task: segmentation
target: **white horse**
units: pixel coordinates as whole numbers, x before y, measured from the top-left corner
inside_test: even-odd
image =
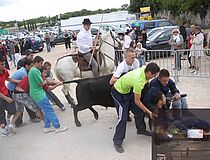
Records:
[[[102,64],[99,66],[100,74],[100,75],[104,75],[109,74],[113,72],[115,68],[114,62],[115,58],[115,48],[120,47],[121,43],[115,38],[111,32],[110,33],[102,34],[100,37],[99,48],[98,46],[99,52],[101,52],[104,58],[104,60],[102,60]],[[60,81],[70,81],[74,79],[72,78],[79,77],[81,76],[81,74],[78,65],[78,63],[75,63],[72,58],[72,56],[65,56],[58,59],[55,65],[55,73],[57,77]],[[69,104],[74,105],[75,105],[75,101],[74,100],[70,95],[70,85],[71,84],[67,83],[65,85],[64,83],[62,90]],[[86,72],[82,72],[82,76],[81,78],[89,78],[93,77],[92,71],[84,71]]]

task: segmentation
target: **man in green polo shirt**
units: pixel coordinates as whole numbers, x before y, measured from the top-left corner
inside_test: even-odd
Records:
[[[49,82],[45,81],[47,80],[43,81],[40,70],[42,67],[43,61],[44,61],[42,57],[38,56],[36,56],[33,61],[34,65],[35,66],[31,68],[28,75],[29,82],[30,94],[31,97],[42,110],[44,114],[44,133],[47,133],[55,131],[56,132],[62,132],[67,130],[68,128],[69,127],[61,126],[59,121],[55,113],[43,88],[43,86],[47,84]],[[51,123],[53,126],[53,128],[51,128]]]
[[[117,111],[118,117],[118,121],[113,139],[114,144],[116,151],[120,153],[124,152],[124,150],[122,147],[122,143],[125,137],[127,120],[128,109],[130,108],[134,115],[137,131],[141,128],[140,123],[141,119],[140,118],[141,110],[148,113],[151,118],[153,117],[153,113],[144,106],[140,100],[141,96],[141,92],[144,87],[145,84],[149,82],[149,80],[153,78],[157,75],[160,70],[159,66],[155,63],[152,62],[147,65],[129,72],[128,73],[124,75],[116,81],[113,88],[111,92]]]

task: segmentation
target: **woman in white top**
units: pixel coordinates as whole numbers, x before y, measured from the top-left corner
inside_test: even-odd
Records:
[[[203,55],[203,48],[204,50],[203,45],[204,37],[202,33],[201,34],[201,30],[200,26],[196,26],[194,31],[195,35],[193,35],[191,40],[190,43],[192,44],[190,49],[191,51],[190,50],[190,55],[192,59],[192,67],[193,65],[192,71],[190,71],[191,73],[196,74],[197,74],[198,71],[201,64],[201,58]]]
[[[130,36],[131,30],[126,30],[124,38],[124,44],[123,49],[125,50],[129,48],[130,48],[130,44],[132,40]]]
[[[178,50],[174,53],[176,53],[175,56],[175,68],[173,69],[179,70],[177,71],[181,70],[181,58],[182,52],[181,54],[180,50],[183,49],[184,41],[182,35],[180,33],[179,29],[173,29],[172,31],[172,35],[169,41],[169,43],[171,46],[171,50]]]

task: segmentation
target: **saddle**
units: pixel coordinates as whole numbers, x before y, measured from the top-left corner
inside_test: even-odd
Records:
[[[75,63],[79,62],[78,63],[78,66],[81,72],[82,71],[88,71],[92,70],[91,64],[89,67],[89,62],[86,61],[86,60],[81,53],[79,53],[77,54],[72,55],[72,58]],[[97,51],[99,50],[95,50],[93,57],[96,61],[98,65],[101,65],[102,63],[102,54],[99,52]],[[97,54],[98,52],[99,53],[98,57],[99,55],[98,61],[97,58]]]

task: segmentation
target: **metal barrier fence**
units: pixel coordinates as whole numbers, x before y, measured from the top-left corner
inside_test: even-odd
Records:
[[[114,59],[115,66],[118,66],[123,60],[123,55],[124,51],[122,50],[121,50],[116,49],[115,52],[115,61]]]
[[[174,78],[176,82],[179,81],[179,77],[193,77],[206,78],[210,78],[210,49],[198,50],[194,50],[184,49],[182,50],[149,50],[145,52],[144,57],[146,62],[156,62],[163,70],[163,68],[167,69]],[[190,64],[190,60],[191,60],[191,64],[195,66],[193,71],[193,68],[189,68]],[[189,54],[191,54],[191,59],[189,59]],[[196,56],[200,54],[199,58]]]

